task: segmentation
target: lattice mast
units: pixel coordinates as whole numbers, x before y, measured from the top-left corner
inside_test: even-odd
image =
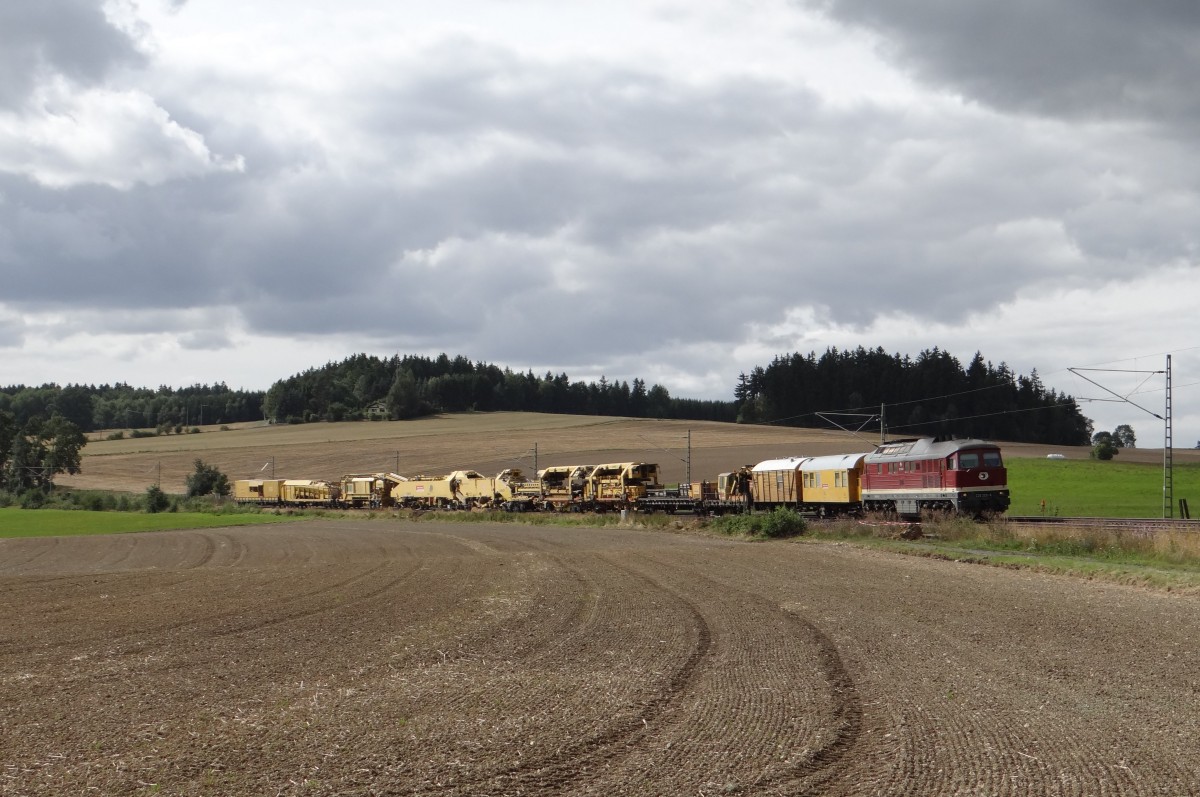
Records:
[[[1172,388],[1171,355],[1167,354],[1166,359],[1165,377],[1164,448],[1163,485],[1163,518],[1172,518],[1174,505],[1173,492],[1173,460],[1172,421]]]

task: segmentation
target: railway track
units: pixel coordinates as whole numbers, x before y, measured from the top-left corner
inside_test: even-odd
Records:
[[[1020,525],[1053,525],[1057,527],[1117,530],[1125,530],[1143,533],[1156,533],[1166,531],[1200,532],[1200,520],[1161,518],[1116,518],[1092,517],[1030,516],[1008,516],[1008,523]]]

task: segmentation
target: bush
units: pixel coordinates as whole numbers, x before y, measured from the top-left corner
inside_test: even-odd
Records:
[[[47,503],[47,497],[46,493],[40,490],[35,489],[24,492],[21,496],[20,505],[21,509],[35,509],[42,508]]]
[[[711,524],[714,529],[722,533],[732,535],[741,535],[764,538],[779,538],[803,534],[807,529],[807,524],[803,517],[792,508],[778,507],[765,514],[752,514],[725,516],[717,519]]]
[[[803,517],[793,510],[788,508],[777,508],[764,517],[760,532],[763,537],[776,538],[800,535],[806,531],[807,524]]]
[[[219,471],[216,467],[205,463],[200,459],[195,459],[194,464],[194,472],[186,479],[187,497],[193,497],[214,494],[221,496],[228,496],[231,490],[228,477]]]
[[[122,431],[113,432],[106,436],[105,440],[121,440],[125,438],[125,433]]]
[[[164,511],[170,506],[170,499],[161,489],[158,485],[151,485],[147,490],[145,498],[145,510],[149,513],[156,513]]]

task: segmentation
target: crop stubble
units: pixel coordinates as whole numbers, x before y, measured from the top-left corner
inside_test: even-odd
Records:
[[[1135,795],[1195,793],[1200,787],[1200,655],[1196,599],[1028,573],[906,558],[836,546],[783,543],[758,544],[637,530],[379,522],[304,522],[284,527],[0,541],[0,794],[512,795],[529,794]]]

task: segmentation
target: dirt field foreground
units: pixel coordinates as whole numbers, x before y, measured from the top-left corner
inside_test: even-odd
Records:
[[[1184,795],[1200,793],[1200,616],[1197,599],[1042,575],[798,542],[748,543],[664,532],[355,520],[302,522],[278,527],[0,541],[0,795]]]

